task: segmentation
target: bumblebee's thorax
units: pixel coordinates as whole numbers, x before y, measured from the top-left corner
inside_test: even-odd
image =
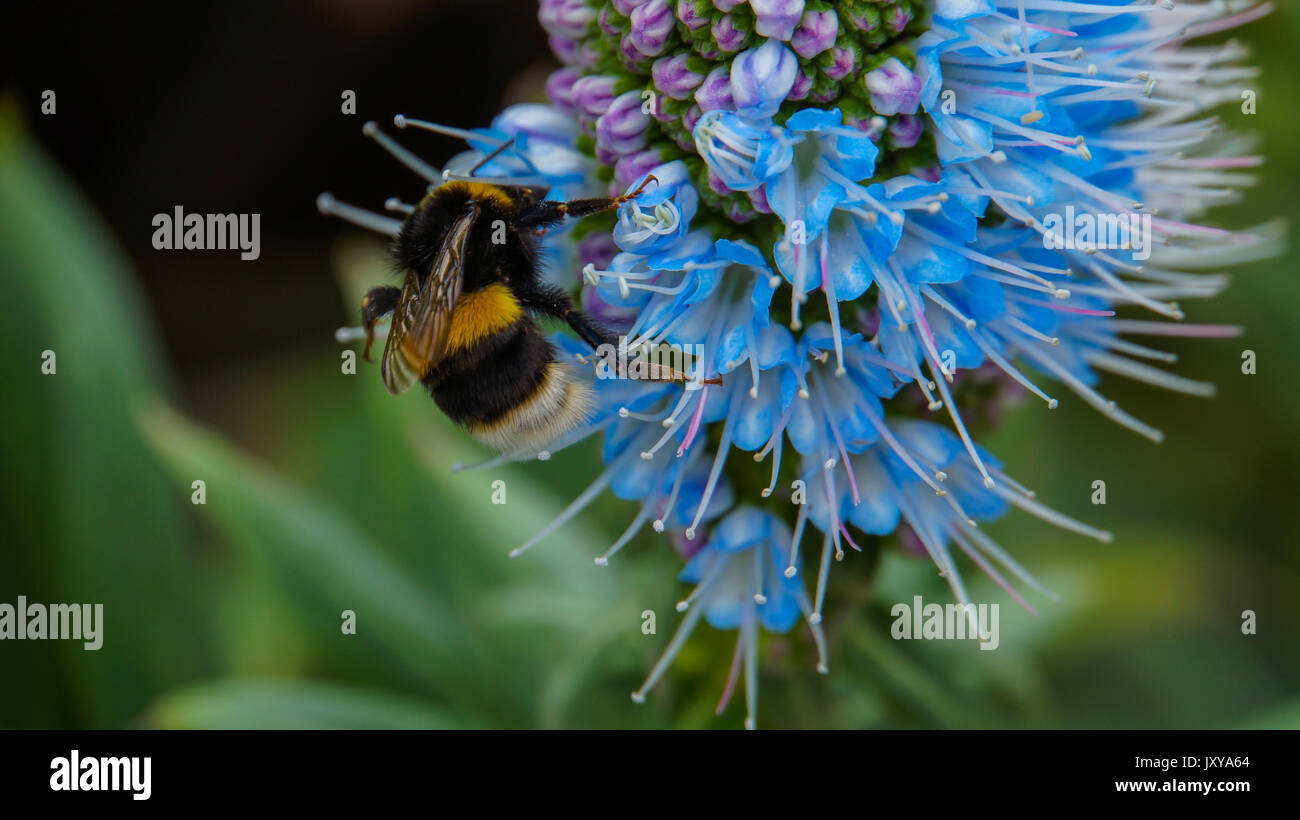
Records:
[[[405,222],[396,240],[395,251],[397,262],[403,270],[412,270],[423,281],[443,245],[450,227],[472,202],[480,211],[468,243],[466,257],[462,262],[463,291],[477,290],[498,279],[501,271],[508,273],[531,263],[533,252],[531,242],[512,227],[517,218],[518,208],[515,195],[503,188],[481,182],[453,181],[439,187],[425,196]]]

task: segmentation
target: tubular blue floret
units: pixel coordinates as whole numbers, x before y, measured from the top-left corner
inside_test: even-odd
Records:
[[[676,161],[658,166],[629,186],[629,191],[639,189],[649,176],[655,177],[646,192],[635,200],[625,203],[619,210],[617,227],[614,232],[614,240],[624,251],[647,255],[666,250],[678,243],[687,233],[698,206],[698,196],[688,180],[686,168],[682,162]]]

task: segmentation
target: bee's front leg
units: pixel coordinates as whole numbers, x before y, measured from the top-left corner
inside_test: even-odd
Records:
[[[652,174],[634,191],[614,197],[603,197],[561,201],[548,200],[535,203],[522,212],[518,219],[518,226],[525,228],[539,228],[544,231],[548,227],[557,223],[568,217],[579,218],[617,208],[641,194],[647,186],[658,181]]]

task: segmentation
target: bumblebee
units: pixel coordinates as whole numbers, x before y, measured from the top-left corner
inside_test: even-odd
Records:
[[[616,339],[577,308],[563,290],[541,280],[537,240],[547,229],[565,220],[613,209],[638,195],[645,185],[623,196],[562,201],[545,200],[545,188],[497,185],[468,179],[447,182],[428,193],[403,222],[392,251],[404,278],[402,287],[375,287],[362,299],[362,317],[366,340],[365,356],[368,360],[377,322],[391,318],[381,362],[383,382],[390,393],[400,394],[419,382],[428,389],[439,408],[480,442],[504,452],[538,451],[588,419],[594,402],[591,387],[578,378],[569,364],[557,360],[555,349],[532,320],[536,315],[565,321],[593,350]]]

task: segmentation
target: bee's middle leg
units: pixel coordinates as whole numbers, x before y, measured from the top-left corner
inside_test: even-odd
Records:
[[[603,345],[611,345],[617,348],[617,338],[576,307],[564,291],[556,287],[540,284],[535,286],[516,290],[516,295],[524,308],[562,320],[568,324],[581,339],[597,351]]]

